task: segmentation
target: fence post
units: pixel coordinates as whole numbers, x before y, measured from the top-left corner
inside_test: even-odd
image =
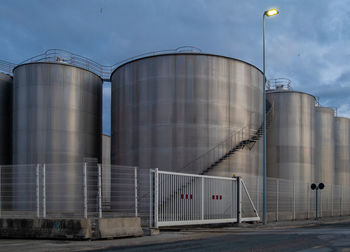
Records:
[[[46,218],[46,166],[47,165],[43,164],[42,171],[42,204],[43,210],[42,217],[45,218]]]
[[[276,221],[278,221],[279,209],[279,181],[277,178],[276,183]]]
[[[158,193],[159,179],[158,168],[156,168],[155,171],[154,185],[155,191],[154,189],[155,194],[154,196],[155,198],[154,203],[155,201],[154,212],[154,224],[155,228],[158,228]]]
[[[333,217],[334,213],[333,210],[334,212],[333,206],[334,208],[333,203],[333,185],[331,185],[331,216]]]
[[[257,200],[256,204],[257,202],[256,207],[258,215],[259,213],[260,207],[259,202],[260,204],[260,180],[259,178],[261,177],[257,176]]]
[[[310,217],[310,210],[311,200],[310,191],[309,187],[310,189],[310,184],[306,184],[307,196],[307,200],[308,198],[307,203],[308,201],[307,206],[307,219],[311,218]]]
[[[0,218],[2,215],[2,192],[1,188],[2,186],[1,182],[2,180],[2,176],[1,171],[2,167],[0,165]]]
[[[295,208],[295,182],[293,179],[293,220],[297,219],[294,217],[296,217]]]
[[[98,206],[99,218],[102,218],[102,173],[101,164],[97,164],[98,168]]]
[[[201,180],[201,219],[204,220],[204,177],[202,177]]]
[[[150,191],[149,189],[150,197],[150,207],[149,212],[150,210],[149,217],[149,223],[150,221],[149,225],[151,229],[153,226],[152,227],[153,221],[153,182],[152,175],[152,171],[150,168],[149,173],[149,183]]]
[[[138,189],[137,184],[138,184],[137,175],[137,167],[134,167],[134,194],[135,198],[134,196],[135,204],[135,217],[139,216],[138,215],[138,197],[137,193]]]
[[[39,186],[40,181],[39,178],[39,169],[40,165],[38,164],[37,163],[36,170],[36,215],[38,219],[40,216],[40,200],[39,196],[40,198],[39,189],[40,189]]]
[[[84,210],[84,218],[87,218],[87,188],[87,164],[85,161],[83,168],[83,198],[84,208],[83,206]]]
[[[340,216],[344,215],[343,214],[343,185],[341,185],[341,192],[340,207]]]
[[[239,177],[237,177],[237,223],[241,223],[241,218],[242,202],[241,185],[241,178]]]

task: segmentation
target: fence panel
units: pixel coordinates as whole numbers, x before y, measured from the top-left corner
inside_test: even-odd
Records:
[[[40,214],[38,206],[40,197],[38,176],[40,171],[38,165],[2,165],[0,168],[0,217],[36,217]]]

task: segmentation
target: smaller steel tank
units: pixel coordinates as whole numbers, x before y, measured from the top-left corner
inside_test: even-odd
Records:
[[[314,134],[315,124],[314,120],[315,108],[315,97],[309,94],[281,88],[276,88],[267,92],[267,101],[269,110],[272,109],[271,121],[267,121],[268,128],[267,133],[267,176],[272,177],[296,181],[312,182],[314,169]]]
[[[335,117],[335,166],[334,183],[338,185],[350,185],[350,119],[342,117]]]
[[[335,150],[334,127],[334,111],[332,108],[324,107],[316,107],[315,111],[315,165],[314,182],[317,183],[323,182],[326,186],[329,185],[334,184],[335,160]]]

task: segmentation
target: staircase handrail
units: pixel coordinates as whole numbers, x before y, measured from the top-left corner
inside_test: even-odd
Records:
[[[196,158],[188,163],[183,167],[182,171],[186,171],[191,170],[195,172],[200,173],[206,169],[212,163],[218,160],[240,143],[245,140],[249,139],[257,133],[257,130],[252,129],[246,126],[237,131],[233,131],[226,139],[218,143],[218,144],[211,148],[203,154],[200,155]],[[188,169],[192,167],[197,163],[204,164],[201,169]],[[214,157],[211,160],[210,157]],[[209,156],[209,160],[207,160]]]

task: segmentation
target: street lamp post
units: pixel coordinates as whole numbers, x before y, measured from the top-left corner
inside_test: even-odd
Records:
[[[266,211],[267,207],[266,198],[266,85],[265,64],[265,16],[270,17],[278,14],[279,13],[277,9],[270,9],[266,11],[265,11],[263,15],[263,224],[267,224],[267,216]]]

